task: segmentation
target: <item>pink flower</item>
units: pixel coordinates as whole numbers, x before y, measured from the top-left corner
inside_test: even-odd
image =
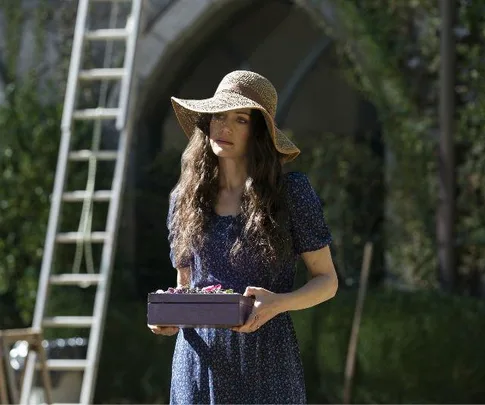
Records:
[[[208,292],[220,290],[223,287],[219,284],[215,285],[213,285],[204,287],[203,286],[202,291]]]

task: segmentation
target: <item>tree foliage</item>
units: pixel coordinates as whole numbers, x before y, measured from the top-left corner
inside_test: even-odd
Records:
[[[0,308],[3,320],[2,325],[8,327],[28,325],[35,298],[36,287],[42,255],[50,201],[50,193],[52,189],[58,145],[60,105],[43,105],[31,85],[16,86],[12,84],[8,87],[6,103],[0,107],[0,125],[4,134],[1,141],[0,172],[0,188],[2,192],[0,199]]]
[[[0,125],[2,132],[0,139],[0,236],[0,316],[2,328],[20,327],[30,325],[40,270],[58,150],[62,107],[63,83],[52,86],[53,79],[57,74],[66,76],[68,60],[65,56],[71,41],[65,38],[59,45],[57,51],[61,61],[52,67],[44,57],[46,30],[55,12],[59,14],[59,28],[64,34],[66,26],[72,26],[72,3],[56,8],[49,1],[41,0],[31,9],[25,10],[23,2],[0,1],[0,11],[3,15],[5,40],[0,57],[0,80],[5,88],[3,102],[0,106]],[[32,28],[35,40],[30,64],[21,65],[22,37],[26,23]]]
[[[387,151],[387,180],[388,200],[386,228],[388,270],[415,286],[437,286],[437,272],[435,224],[437,197],[438,142],[440,131],[438,108],[439,104],[440,36],[441,23],[439,3],[426,0],[381,2],[377,0],[355,0],[344,2],[314,0],[298,2],[312,12],[328,33],[336,39],[347,77],[377,108],[382,123]],[[459,288],[462,292],[480,294],[480,279],[485,277],[484,248],[484,212],[481,208],[485,190],[483,123],[485,117],[483,88],[484,84],[483,66],[485,34],[483,30],[485,1],[457,1],[455,35],[457,41],[455,139],[457,185],[456,218],[458,254]],[[328,12],[329,4],[334,6],[334,15]]]
[[[446,294],[431,290],[416,292],[406,292],[380,288],[371,290],[366,301],[360,329],[352,391],[351,403],[388,404],[481,403],[485,394],[485,388],[482,382],[485,377],[485,351],[481,342],[485,323],[485,306],[483,301],[468,297]],[[307,387],[308,403],[341,403],[344,384],[345,365],[357,294],[353,291],[340,291],[336,297],[323,306],[317,306],[294,314],[295,327],[300,344],[304,364]]]

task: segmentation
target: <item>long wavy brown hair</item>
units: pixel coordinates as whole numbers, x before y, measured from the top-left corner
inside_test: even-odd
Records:
[[[283,178],[281,155],[276,149],[270,137],[264,118],[258,110],[251,110],[251,132],[248,142],[248,176],[243,189],[241,211],[244,225],[241,235],[231,248],[230,257],[232,263],[245,248],[255,249],[265,264],[278,265],[279,260],[285,260],[290,250],[289,230],[287,224],[288,218]],[[173,249],[177,261],[190,256],[190,250],[204,245],[209,218],[215,214],[214,208],[219,192],[219,175],[218,158],[211,149],[209,136],[211,115],[203,115],[182,156],[181,163],[181,173],[178,183],[172,191],[176,201],[174,212],[170,226],[174,231]]]

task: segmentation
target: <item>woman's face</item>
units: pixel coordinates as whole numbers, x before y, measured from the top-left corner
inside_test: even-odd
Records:
[[[230,158],[245,158],[248,148],[248,140],[251,133],[251,109],[241,109],[226,112],[213,114],[210,123],[210,141],[213,152],[219,157]]]

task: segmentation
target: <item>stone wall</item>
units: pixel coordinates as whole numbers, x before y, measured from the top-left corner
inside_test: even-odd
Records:
[[[170,103],[170,95],[189,98],[210,97],[224,74],[233,69],[248,68],[260,72],[271,80],[279,92],[281,103],[287,106],[287,114],[280,118],[284,128],[293,131],[296,142],[304,137],[314,139],[326,132],[352,136],[365,125],[362,119],[362,100],[348,85],[341,76],[332,45],[308,15],[289,1],[273,0],[145,0],[143,18],[135,65],[138,88],[135,104],[136,123],[124,206],[119,250],[124,252],[123,266],[136,267],[137,244],[143,243],[143,232],[149,225],[138,219],[136,195],[144,176],[142,167],[150,164],[154,157],[168,150],[182,150],[187,141],[176,122]],[[43,81],[52,78],[61,83],[55,94],[45,95],[63,100],[66,73],[75,23],[77,0],[22,0],[24,11],[20,32],[21,44],[18,50],[17,76],[21,78],[33,65],[42,71]],[[34,58],[37,14],[43,4],[47,5],[47,21],[40,26],[44,36],[40,62]],[[90,19],[91,27],[106,27],[110,9],[97,7]],[[5,38],[6,30],[5,10],[0,7],[0,60],[4,61],[7,53]],[[92,47],[89,54],[93,64],[100,66],[102,48]],[[158,237],[164,236],[164,221],[155,210],[149,218],[158,218]],[[3,84],[0,76],[0,101]],[[310,63],[312,53],[316,55]]]

